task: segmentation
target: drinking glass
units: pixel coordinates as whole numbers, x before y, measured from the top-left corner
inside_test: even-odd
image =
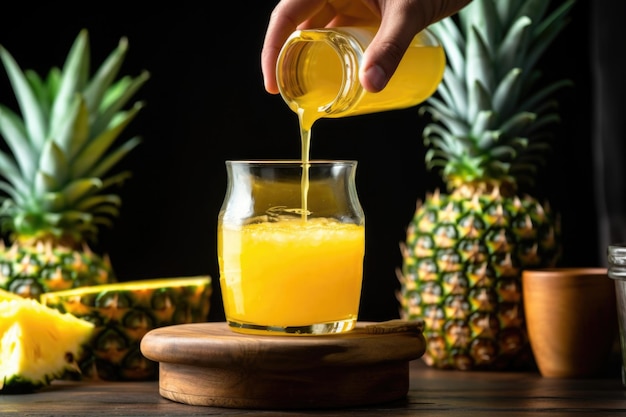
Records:
[[[357,161],[317,160],[306,163],[296,160],[250,160],[246,161],[226,161],[228,179],[226,195],[218,218],[218,255],[221,288],[227,324],[232,330],[243,333],[289,335],[315,335],[347,332],[355,327],[360,303],[365,239],[364,214],[357,195],[355,183]]]

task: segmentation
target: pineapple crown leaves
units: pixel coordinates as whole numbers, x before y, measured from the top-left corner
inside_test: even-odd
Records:
[[[537,166],[543,164],[552,137],[548,126],[559,121],[557,100],[551,98],[556,91],[571,84],[570,80],[558,80],[546,86],[539,86],[542,74],[536,67],[540,58],[569,21],[568,14],[576,0],[566,0],[549,12],[550,0],[474,0],[455,16],[441,20],[430,27],[445,49],[448,61],[443,79],[437,91],[420,110],[420,114],[430,113],[432,120],[423,131],[424,142],[429,148],[425,157],[428,169],[440,168],[442,176],[451,189],[458,183],[469,182],[509,183],[515,186],[523,182],[533,185]]]
[[[150,77],[146,70],[135,77],[126,76],[117,78],[128,49],[127,39],[123,38],[91,77],[89,37],[87,30],[82,29],[72,45],[62,69],[53,66],[44,79],[32,70],[23,71],[9,52],[0,45],[0,57],[16,97],[21,116],[6,106],[0,104],[0,133],[11,152],[0,151],[0,188],[7,196],[1,198],[0,214],[3,218],[4,230],[11,230],[18,234],[69,237],[77,242],[97,236],[97,225],[111,225],[111,217],[119,216],[120,198],[109,189],[129,177],[130,173],[125,172],[109,175],[113,167],[141,142],[138,136],[117,144],[119,136],[145,105],[140,101],[133,103],[129,109],[124,108],[139,89]]]

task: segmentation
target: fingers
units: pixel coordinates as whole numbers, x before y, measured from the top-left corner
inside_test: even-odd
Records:
[[[377,0],[381,15],[381,23],[378,31],[365,53],[362,67],[359,74],[361,83],[365,89],[371,92],[378,92],[384,88],[395,71],[405,52],[415,35],[429,25],[456,12],[471,0]],[[375,0],[367,0],[371,4]]]
[[[395,71],[405,52],[415,35],[426,26],[426,20],[423,12],[414,10],[417,3],[409,0],[392,0],[390,1],[379,1],[382,17],[380,27],[371,43],[366,50],[359,76],[361,83],[366,90],[372,92],[378,92],[384,88]],[[421,8],[425,7],[422,1]]]
[[[276,80],[275,67],[280,50],[282,46],[291,33],[297,29],[299,25],[304,24],[310,19],[315,16],[319,19],[318,13],[327,5],[327,0],[283,0],[277,4],[270,17],[261,54],[261,64],[265,88],[269,93],[278,94],[278,88]],[[316,24],[319,22],[312,19],[311,24]],[[320,13],[321,18],[323,19],[323,13]]]

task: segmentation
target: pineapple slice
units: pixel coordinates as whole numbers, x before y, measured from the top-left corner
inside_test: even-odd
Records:
[[[68,313],[64,314],[33,299],[29,299],[4,291],[0,290],[0,393],[23,393],[32,392],[47,385],[53,380],[61,377],[68,371],[77,371],[76,359],[80,354],[82,344],[86,342],[92,334],[94,327],[92,323],[78,318]]]

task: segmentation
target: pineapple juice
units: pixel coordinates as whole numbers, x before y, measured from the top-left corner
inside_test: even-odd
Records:
[[[321,333],[332,333],[351,329],[355,326],[359,305],[361,288],[364,250],[364,226],[317,218],[304,221],[297,219],[286,221],[257,223],[236,227],[222,226],[218,232],[218,244],[221,248],[222,258],[219,265],[223,272],[221,282],[225,309],[230,323],[238,323],[249,332],[254,332],[255,324],[263,324],[272,329],[292,329],[293,333],[317,333],[313,325],[321,326]]]

